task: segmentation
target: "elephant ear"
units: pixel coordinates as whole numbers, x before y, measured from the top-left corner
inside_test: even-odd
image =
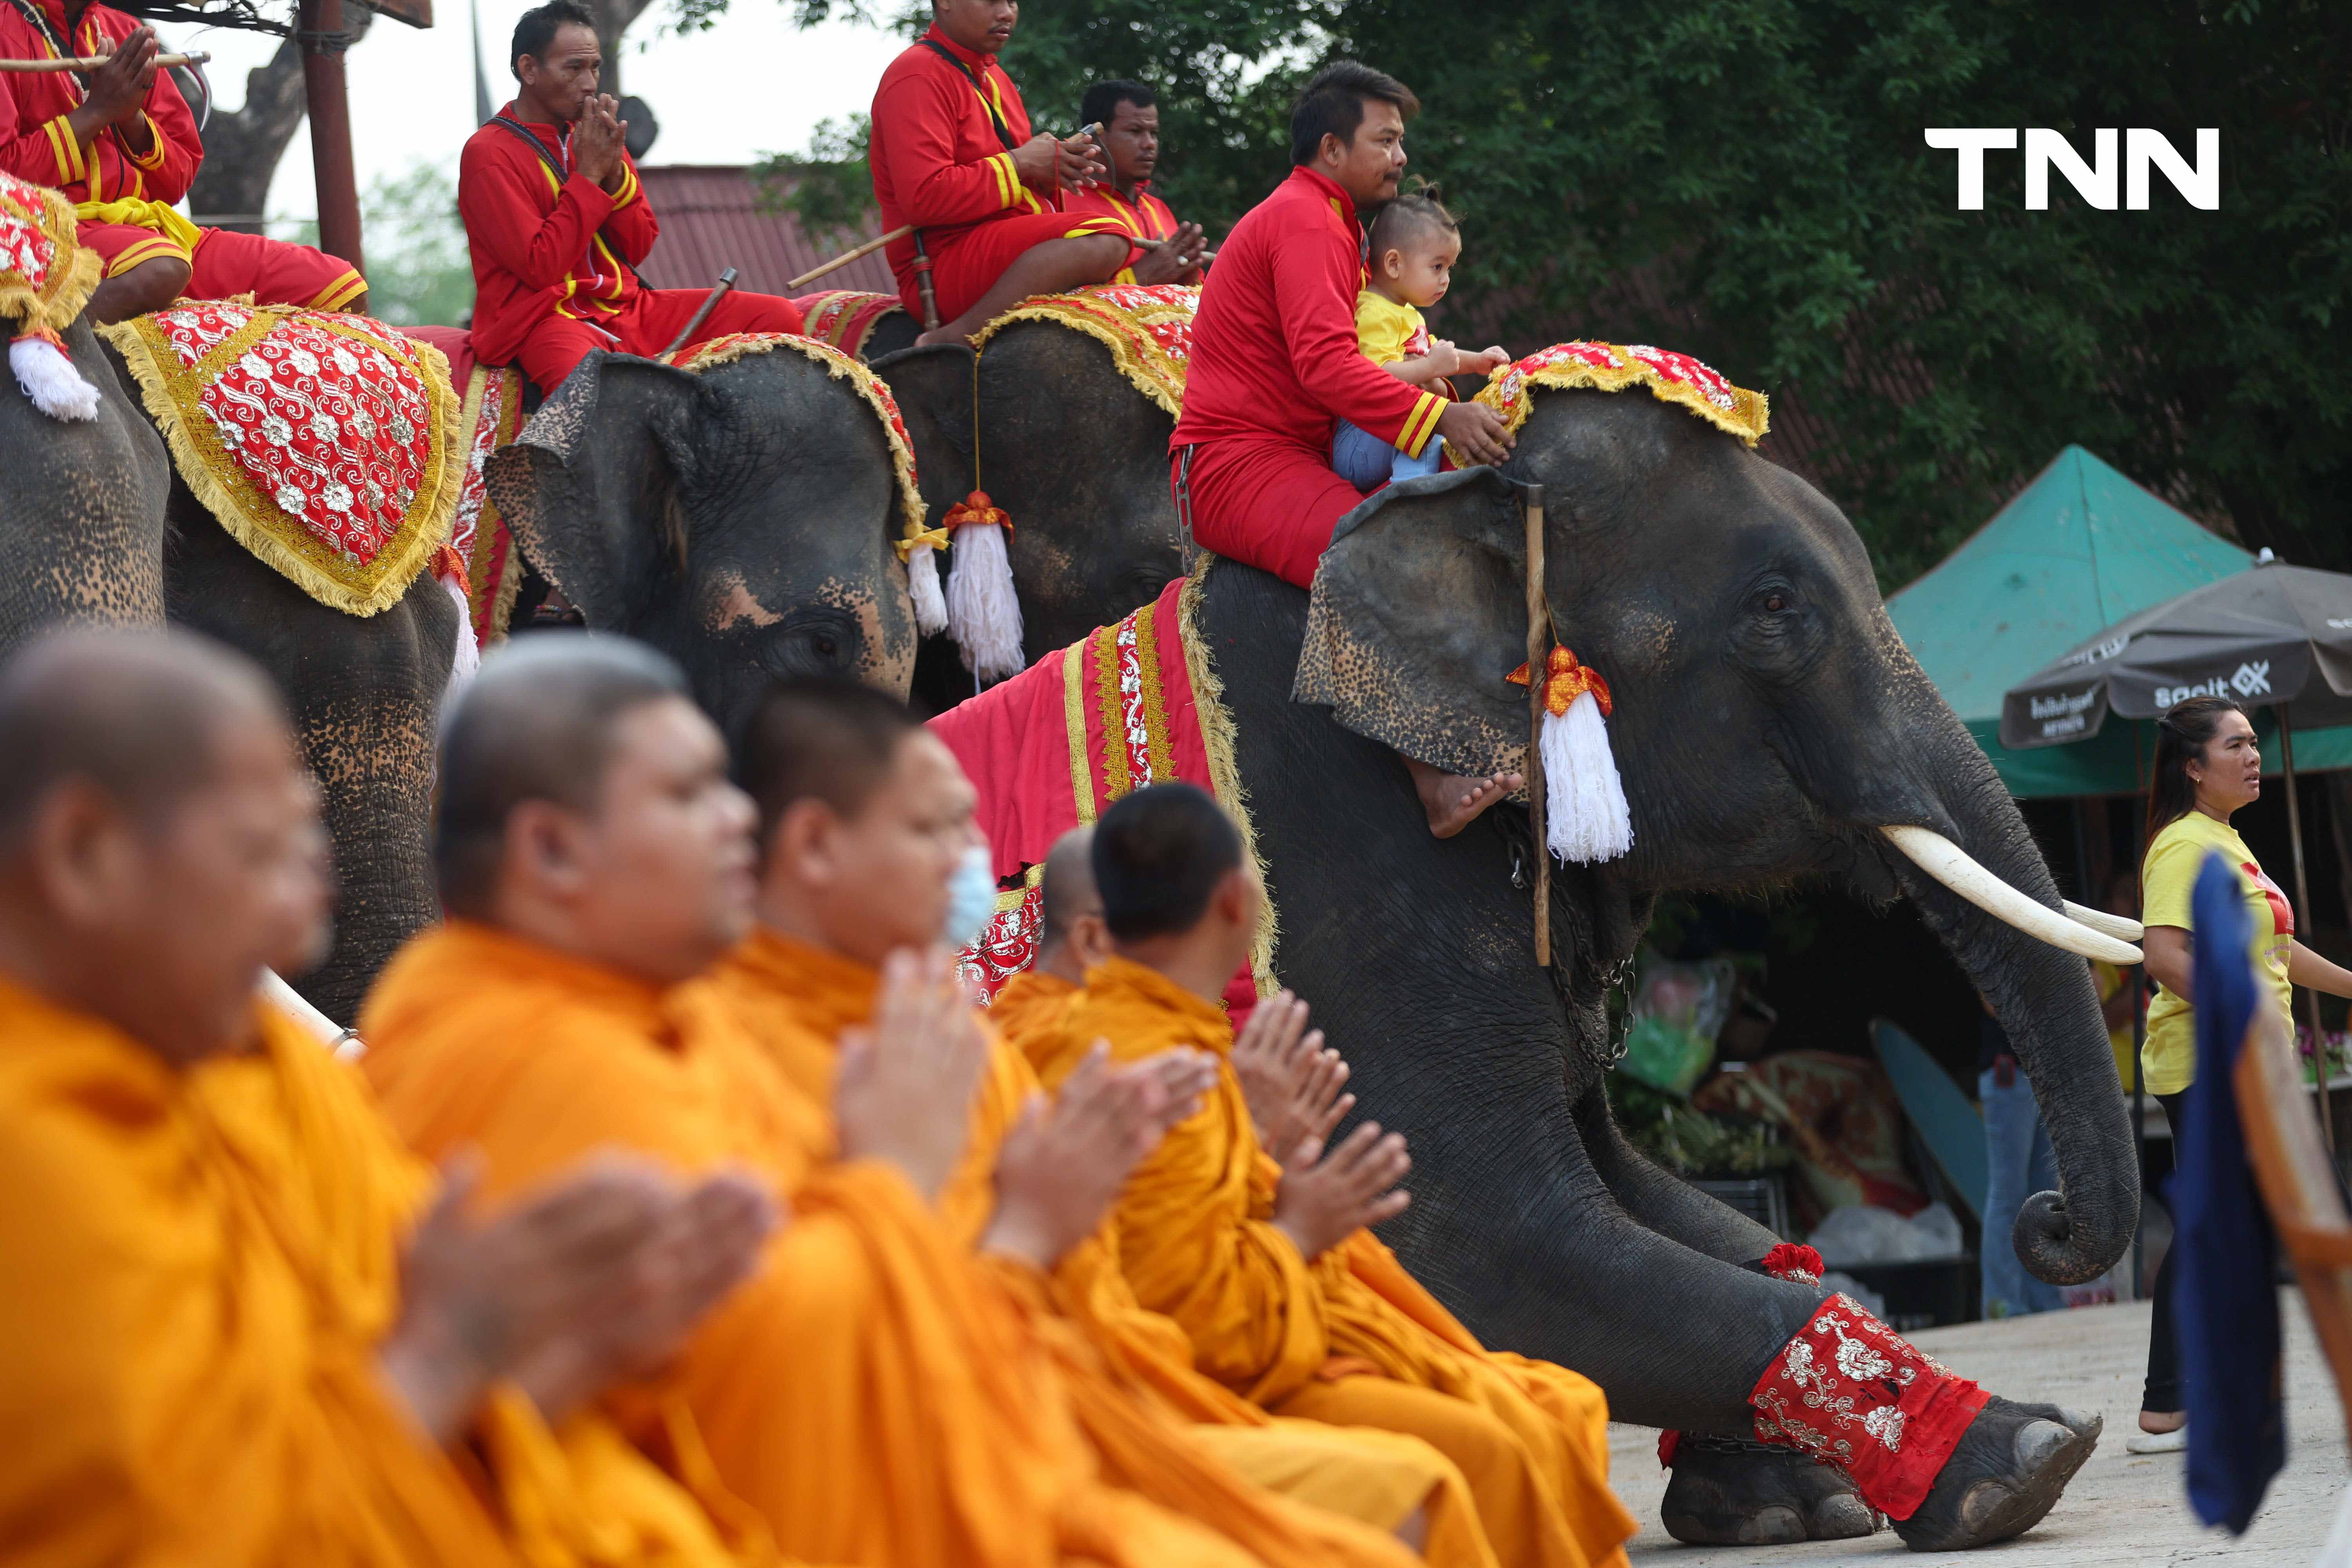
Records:
[[[1527,659],[1524,523],[1512,485],[1493,468],[1483,467],[1389,485],[1340,520],[1316,574],[1293,699],[1328,706],[1344,727],[1450,772],[1481,775],[1518,769],[1529,732],[1527,690],[1506,679]]]
[[[682,566],[688,535],[678,486],[693,477],[698,424],[715,416],[708,385],[698,375],[642,359],[598,352],[588,355],[527,423],[512,446],[494,453],[484,468],[487,491],[531,563],[585,616],[590,626],[625,630],[667,561],[673,571]]]
[[[869,366],[890,388],[914,448],[919,493],[934,526],[973,489],[973,468],[975,354],[960,343],[910,347],[878,358]]]

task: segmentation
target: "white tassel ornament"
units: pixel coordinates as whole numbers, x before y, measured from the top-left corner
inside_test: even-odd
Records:
[[[909,593],[919,631],[927,637],[948,631],[948,611],[940,585],[937,549],[928,544],[919,544],[908,552],[907,567]]]
[[[451,672],[445,694],[446,698],[455,698],[478,671],[481,662],[467,585],[461,581],[445,575],[436,578],[456,603],[458,617]]]
[[[1620,858],[1629,851],[1633,838],[1629,809],[1608,738],[1605,719],[1613,707],[1609,687],[1599,672],[1580,664],[1568,648],[1555,645],[1549,656],[1539,748],[1546,786],[1547,846],[1564,863],[1589,864]],[[1515,684],[1528,684],[1526,665],[1507,678]]]
[[[57,340],[44,333],[29,332],[11,340],[8,352],[9,363],[24,394],[44,415],[63,421],[89,421],[96,418],[100,405],[100,392],[79,371]]]
[[[953,533],[953,555],[946,592],[947,622],[966,666],[983,682],[1005,679],[1025,668],[1022,618],[1007,552],[1009,521],[982,491],[975,491],[950,511],[944,523]]]

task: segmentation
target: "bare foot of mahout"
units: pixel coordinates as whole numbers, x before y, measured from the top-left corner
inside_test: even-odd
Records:
[[[1432,835],[1441,839],[1454,837],[1487,808],[1522,786],[1523,776],[1515,773],[1491,776],[1454,774],[1408,756],[1406,762],[1425,812]]]
[[[1909,1519],[1894,1522],[1895,1532],[1915,1552],[1964,1550],[2003,1541],[2023,1532],[2045,1516],[2094,1448],[2104,1426],[2100,1417],[2049,1405],[2021,1405],[1995,1395],[1978,1415],[1938,1474],[1927,1498]]]

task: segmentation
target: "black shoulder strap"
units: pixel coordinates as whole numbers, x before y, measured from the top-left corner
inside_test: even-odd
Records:
[[[936,40],[926,38],[918,40],[922,46],[930,49],[955,68],[971,83],[1003,145],[1009,152],[1016,150],[1018,145],[1006,121],[987,91],[982,79],[963,61]]]
[[[548,151],[543,142],[522,124],[500,113],[492,117],[485,125],[498,127],[520,139],[532,150],[553,175],[560,188],[570,178],[570,172],[564,169],[557,158]]]

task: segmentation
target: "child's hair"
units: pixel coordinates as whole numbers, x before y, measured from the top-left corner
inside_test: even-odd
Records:
[[[1436,185],[1425,184],[1414,191],[1402,194],[1378,210],[1368,234],[1369,251],[1375,267],[1389,249],[1402,249],[1425,232],[1458,233],[1458,222],[1436,196]]]
[[[2219,696],[2198,696],[2175,704],[2158,719],[2158,736],[2146,830],[2150,842],[2168,825],[2188,815],[2196,805],[2195,782],[2188,776],[2187,763],[2202,758],[2206,747],[2218,732],[2223,713],[2245,711],[2233,699]]]

